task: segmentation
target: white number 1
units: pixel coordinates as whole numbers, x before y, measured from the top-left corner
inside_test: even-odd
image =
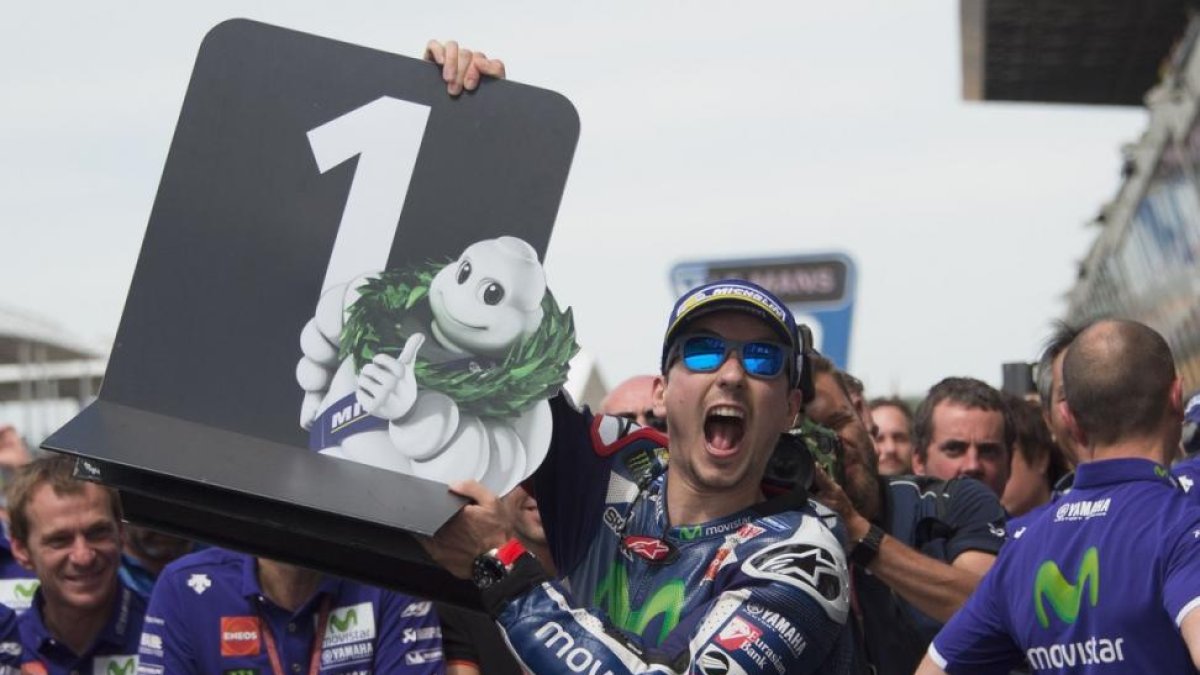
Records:
[[[322,292],[332,286],[346,282],[363,273],[380,271],[385,268],[394,239],[430,111],[429,106],[384,96],[308,131],[307,136],[320,172],[324,173],[354,157],[359,157],[322,285]]]

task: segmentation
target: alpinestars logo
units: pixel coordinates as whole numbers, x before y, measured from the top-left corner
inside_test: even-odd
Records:
[[[1097,606],[1099,597],[1099,565],[1098,548],[1090,547],[1085,552],[1080,563],[1075,585],[1067,581],[1057,563],[1048,560],[1042,563],[1037,572],[1034,585],[1035,609],[1039,624],[1044,628],[1048,628],[1051,622],[1044,606],[1047,599],[1058,620],[1072,625],[1078,618],[1082,606],[1084,587],[1089,588],[1088,599],[1091,606]]]
[[[831,553],[822,547],[796,543],[767,548],[748,559],[745,566],[762,576],[778,578],[793,585],[801,584],[816,590],[823,599],[832,602],[838,600],[844,594],[844,585],[838,570],[837,561]]]
[[[624,549],[635,554],[652,563],[663,564],[674,560],[676,551],[670,544],[660,539],[646,536],[631,536],[624,537],[622,544]]]

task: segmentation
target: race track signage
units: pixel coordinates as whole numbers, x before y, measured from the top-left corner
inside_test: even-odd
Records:
[[[484,81],[477,91],[452,99],[433,64],[242,19],[214,27],[200,49],[169,153],[99,399],[46,441],[45,448],[80,455],[79,475],[119,487],[133,521],[376,583],[470,603],[470,585],[449,583],[404,532],[431,534],[461,507],[444,483],[472,477],[503,493],[536,468],[550,439],[545,397],[561,385],[575,346],[572,316],[547,287],[542,263],[578,136],[578,119],[569,101],[552,92],[508,81]]]
[[[681,294],[706,282],[727,278],[745,279],[764,287],[780,297],[796,316],[798,322],[808,325],[813,333],[815,347],[839,368],[847,368],[856,286],[856,269],[852,259],[842,253],[787,255],[780,257],[690,261],[677,264],[671,271],[671,282],[676,293]]]

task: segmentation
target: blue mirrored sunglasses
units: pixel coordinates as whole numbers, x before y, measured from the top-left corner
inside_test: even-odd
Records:
[[[689,371],[704,373],[716,371],[725,361],[730,352],[736,353],[746,373],[757,378],[767,379],[776,377],[784,370],[790,349],[782,344],[765,341],[736,341],[713,335],[695,335],[682,338],[678,344],[678,352],[684,365]]]

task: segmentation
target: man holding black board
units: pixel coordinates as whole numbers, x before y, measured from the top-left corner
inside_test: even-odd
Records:
[[[579,411],[562,395],[553,401],[554,433],[550,454],[533,479],[555,566],[568,583],[548,580],[539,563],[516,538],[506,504],[476,482],[456,483],[451,489],[474,501],[426,544],[433,556],[455,575],[473,579],[482,590],[485,607],[497,620],[524,666],[533,672],[596,671],[726,672],[833,673],[850,672],[847,569],[839,542],[803,497],[788,494],[765,501],[760,485],[769,456],[800,410],[800,344],[792,313],[768,291],[742,280],[709,283],[682,296],[671,313],[662,352],[662,374],[655,382],[655,413],[666,418],[670,437],[620,420]]]

